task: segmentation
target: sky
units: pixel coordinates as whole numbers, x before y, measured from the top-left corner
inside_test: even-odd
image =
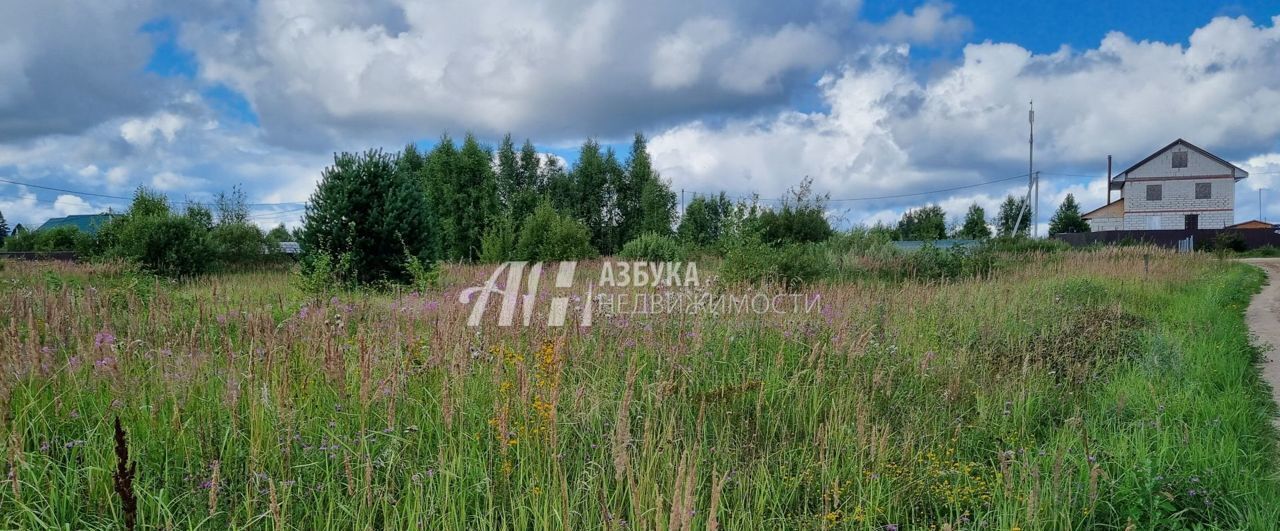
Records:
[[[842,226],[896,221],[906,209],[938,203],[956,220],[975,202],[992,214],[1005,195],[1025,193],[1028,103],[1036,102],[1036,169],[1041,172],[1040,231],[1068,192],[1088,211],[1105,203],[1106,156],[1121,170],[1181,136],[1252,173],[1237,185],[1237,222],[1259,217],[1258,189],[1264,189],[1262,218],[1280,221],[1280,7],[1273,2],[1161,2],[1157,7],[1113,2],[774,0],[545,0],[324,2],[316,0],[135,0],[0,2],[0,211],[10,223],[37,226],[49,217],[124,209],[133,190],[144,185],[177,201],[205,201],[238,185],[248,194],[256,223],[297,225],[305,202],[335,152],[434,144],[441,134],[473,133],[492,146],[508,132],[572,163],[578,146],[589,136],[624,153],[635,131],[647,135],[655,166],[685,198],[722,191],[772,202],[806,176],[831,197],[831,213]]]

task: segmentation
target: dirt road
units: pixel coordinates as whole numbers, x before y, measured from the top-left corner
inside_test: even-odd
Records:
[[[1249,328],[1258,337],[1258,342],[1266,348],[1260,365],[1263,377],[1271,386],[1274,400],[1280,404],[1280,259],[1246,259],[1242,261],[1258,266],[1268,273],[1269,281],[1261,293],[1255,296],[1247,309],[1246,318]],[[1280,428],[1280,417],[1272,421]]]

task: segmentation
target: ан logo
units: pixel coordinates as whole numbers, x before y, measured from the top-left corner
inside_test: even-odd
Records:
[[[526,278],[525,270],[529,263],[521,261],[501,263],[483,286],[465,289],[459,295],[459,302],[466,305],[475,302],[466,324],[471,327],[479,326],[492,295],[501,296],[501,306],[498,319],[499,326],[512,326],[518,304],[521,310],[522,326],[530,326],[544,266],[541,262],[533,263]],[[552,298],[546,326],[558,327],[563,326],[569,309],[571,298],[567,296],[557,296]],[[562,289],[573,287],[577,262],[560,262],[554,281],[554,287]],[[592,292],[589,286],[586,296],[580,300],[584,301],[580,326],[590,326],[592,319]],[[506,271],[506,281],[500,288],[499,280]],[[521,293],[522,283],[526,289]]]

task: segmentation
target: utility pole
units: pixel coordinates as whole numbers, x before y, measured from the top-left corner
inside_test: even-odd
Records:
[[[680,216],[683,220],[685,209],[684,203],[685,191],[682,187],[681,192],[680,212]]]
[[[1258,221],[1265,221],[1263,213],[1263,191],[1266,188],[1261,188],[1258,190],[1259,194],[1259,214]]]
[[[1029,187],[1034,187],[1034,202],[1031,208],[1031,216],[1030,220],[1033,237],[1038,237],[1038,228],[1036,223],[1038,211],[1038,179],[1034,171],[1034,102],[1032,99],[1029,103],[1030,107],[1028,115],[1029,123],[1029,167],[1028,171]]]

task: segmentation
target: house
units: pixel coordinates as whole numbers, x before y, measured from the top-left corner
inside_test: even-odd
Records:
[[[1228,229],[1259,229],[1268,230],[1280,228],[1274,224],[1258,220],[1252,220],[1232,225],[1225,227]]]
[[[88,234],[94,234],[99,228],[107,223],[111,218],[112,214],[93,214],[89,215],[73,215],[60,218],[51,218],[35,230],[40,231],[52,229],[65,226],[72,226]]]
[[[1180,138],[1109,179],[1109,190],[1119,190],[1120,198],[1084,215],[1092,231],[1139,230],[1221,229],[1234,224],[1235,183],[1249,176],[1247,172],[1225,160]]]

